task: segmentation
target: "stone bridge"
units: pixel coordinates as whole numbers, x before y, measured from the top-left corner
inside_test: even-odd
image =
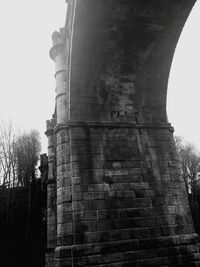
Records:
[[[55,61],[56,97],[56,108],[52,119],[47,124],[49,170],[48,175],[48,239],[46,261],[48,267],[81,266],[115,267],[128,266],[200,266],[198,237],[194,230],[183,179],[180,173],[173,137],[173,129],[168,121],[166,111],[166,102],[168,79],[174,51],[183,27],[196,0],[67,0],[68,6],[65,27],[53,34],[53,46],[50,51],[50,57]]]

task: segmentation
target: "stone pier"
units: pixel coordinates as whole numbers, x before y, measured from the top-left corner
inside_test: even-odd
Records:
[[[167,119],[166,110],[167,83],[172,59],[176,45],[184,24],[195,1],[189,0],[167,0],[163,1],[129,0],[68,0],[68,10],[65,27],[53,34],[53,46],[49,53],[56,65],[56,99],[55,124],[46,136],[54,136],[55,154],[56,199],[56,229],[51,229],[55,223],[49,223],[49,236],[55,237],[56,244],[53,240],[51,248],[55,247],[54,258],[54,267],[73,266],[123,267],[132,266],[200,266],[199,239],[194,229],[183,179],[180,171],[173,138],[173,129]],[[50,200],[55,194],[49,188]],[[49,168],[51,165],[51,157],[49,157]],[[51,217],[51,208],[47,217]]]

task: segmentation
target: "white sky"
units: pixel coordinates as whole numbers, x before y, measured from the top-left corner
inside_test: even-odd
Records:
[[[168,87],[168,115],[169,121],[175,129],[175,135],[182,135],[186,140],[195,144],[200,151],[200,33],[199,29],[200,25],[200,1],[197,1],[186,23],[180,38],[175,52],[170,75]]]
[[[34,129],[38,129],[41,134],[43,147],[42,152],[46,152],[47,142],[45,135],[45,120],[50,119],[54,109],[55,88],[54,71],[54,63],[49,57],[49,50],[51,47],[51,36],[54,31],[64,26],[66,14],[66,5],[65,0],[35,0],[33,1],[21,0],[15,1],[0,1],[0,28],[1,36],[0,49],[1,53],[0,66],[0,120],[6,121],[11,120],[16,128],[23,130]],[[200,42],[198,25],[200,25],[200,6],[198,2],[193,10],[182,35],[174,59],[169,82],[168,99],[169,120],[176,129],[175,134],[182,135],[188,140],[193,142],[200,147],[200,122],[199,118],[200,100],[199,80],[200,74]]]
[[[51,40],[51,36],[54,31],[64,26],[67,6],[64,0],[35,0],[33,1],[21,0],[15,1],[0,1],[0,30],[1,34],[0,49],[1,52],[0,63],[0,120],[6,121],[11,120],[16,128],[21,130],[38,129],[41,134],[43,147],[42,151],[46,153],[47,141],[45,134],[44,136],[46,120],[51,118],[54,108],[55,87],[54,72],[55,63],[49,58],[49,51],[52,45]]]

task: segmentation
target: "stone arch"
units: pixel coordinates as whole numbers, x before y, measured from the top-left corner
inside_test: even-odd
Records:
[[[83,5],[82,1],[77,1],[76,13],[73,37],[71,83],[76,83],[76,87],[79,82],[77,77],[81,77],[81,86],[82,90],[86,85],[89,96],[95,98],[95,102],[97,109],[101,105],[102,114],[98,114],[99,119],[110,120],[113,112],[118,121],[123,121],[120,115],[124,116],[124,112],[131,113],[130,106],[134,106],[137,119],[144,122],[167,122],[166,109],[166,99],[168,80],[171,64],[176,46],[183,27],[196,0],[173,1],[171,0],[160,1],[156,0],[152,1],[114,1],[92,1],[85,0]],[[104,108],[110,111],[106,119],[102,107],[102,102],[105,102]],[[136,119],[132,116],[133,121]]]
[[[57,102],[56,124],[54,131],[57,141],[56,161],[57,165],[57,246],[55,250],[55,258],[56,266],[172,266],[200,266],[200,258],[198,246],[198,237],[194,231],[187,198],[176,155],[171,125],[167,122],[166,109],[167,84],[172,59],[176,45],[184,24],[195,2],[194,0],[134,0],[68,0],[68,14],[62,46],[66,54],[56,55],[55,61],[63,62],[62,55],[66,61],[66,69],[62,67],[60,71],[67,72],[66,79],[62,80],[57,91],[62,90],[62,94],[58,94],[65,104]]]

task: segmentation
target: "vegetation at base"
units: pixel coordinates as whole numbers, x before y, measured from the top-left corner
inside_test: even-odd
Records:
[[[181,170],[184,179],[187,192],[190,197],[194,200],[197,198],[200,193],[200,153],[196,146],[195,145],[189,142],[185,141],[182,137],[178,136],[175,136],[175,143]]]

